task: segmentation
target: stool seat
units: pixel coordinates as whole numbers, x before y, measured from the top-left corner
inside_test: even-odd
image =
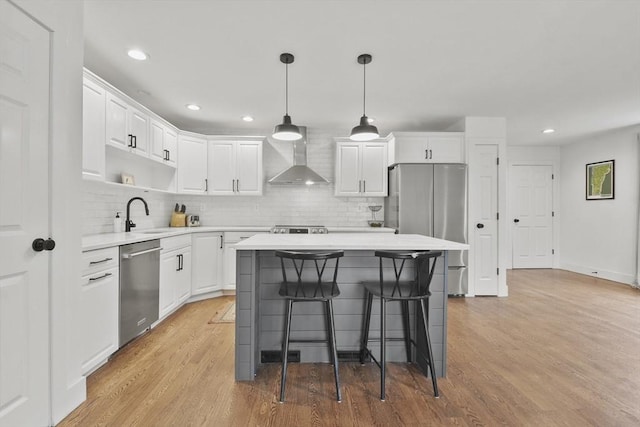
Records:
[[[318,342],[318,340],[290,339],[293,307],[294,302],[314,301],[323,303],[325,311],[327,338],[319,342],[328,342],[331,358],[334,368],[337,401],[341,401],[335,328],[333,312],[333,298],[341,294],[337,285],[337,278],[339,259],[344,255],[343,251],[304,252],[298,251],[275,251],[275,256],[280,257],[283,280],[280,284],[279,295],[287,301],[282,346],[282,366],[280,396],[280,402],[284,402],[287,371],[289,343],[294,342]],[[327,265],[330,260],[334,260],[333,267]],[[332,276],[325,278],[325,272],[333,272],[326,275]],[[289,278],[286,276],[289,271]]]
[[[362,283],[367,291],[377,297],[383,297],[389,300],[419,300],[431,295],[430,291],[426,290],[422,292],[416,292],[415,281],[402,281],[398,282],[392,281],[384,281],[381,290],[380,282],[369,281],[365,281],[360,283]]]

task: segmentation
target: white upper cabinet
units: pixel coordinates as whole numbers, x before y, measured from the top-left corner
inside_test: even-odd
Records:
[[[201,194],[206,194],[208,189],[207,168],[207,143],[206,139],[194,137],[186,135],[180,135],[178,145],[178,193]]]
[[[460,132],[393,132],[393,138],[390,143],[390,164],[401,163],[465,163],[464,148],[464,134]]]
[[[92,81],[85,78],[83,81],[83,176],[85,179],[104,180],[105,176],[105,126],[106,90]]]
[[[377,140],[369,142],[354,142],[347,139],[336,139],[336,167],[335,196],[386,197],[388,192],[387,179],[388,151],[388,142]]]
[[[150,147],[149,154],[152,159],[175,168],[177,165],[177,140],[178,136],[176,131],[170,127],[156,120],[152,119],[150,125],[149,143]]]
[[[262,156],[262,137],[258,140],[209,140],[208,159],[208,194],[215,195],[262,195],[263,187]]]
[[[106,125],[107,136],[106,137],[106,143],[111,146],[145,156],[149,155],[149,144],[150,120],[148,116],[138,109],[132,106],[114,94],[107,92]]]

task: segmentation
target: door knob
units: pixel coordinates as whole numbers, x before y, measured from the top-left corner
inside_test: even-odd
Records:
[[[49,238],[49,239],[36,238],[32,243],[32,248],[34,251],[39,252],[44,251],[42,250],[50,251],[54,249],[56,244],[54,240]]]
[[[475,226],[479,229],[480,229],[484,228],[484,224],[480,223],[479,223]]]
[[[513,220],[514,223],[519,223],[520,221],[520,220],[516,218],[516,219]]]

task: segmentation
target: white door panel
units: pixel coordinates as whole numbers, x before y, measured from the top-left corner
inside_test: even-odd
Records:
[[[236,192],[246,195],[260,195],[262,192],[262,143],[249,142],[238,142],[236,146],[237,147],[236,156]]]
[[[360,194],[361,190],[361,181],[359,178],[361,174],[360,146],[357,142],[353,144],[341,144],[338,149],[336,167],[339,168],[338,173],[338,178],[336,181],[336,195],[352,195],[356,196]]]
[[[474,176],[470,177],[475,183],[475,188],[471,197],[475,198],[474,205],[479,208],[476,214],[474,229],[474,235],[475,289],[475,295],[498,295],[498,221],[497,217],[498,211],[498,167],[497,163],[498,145],[477,145],[474,150],[475,158]]]
[[[49,128],[49,33],[11,4],[0,0],[0,201],[0,299],[0,426],[49,425],[49,348],[48,319],[49,251],[36,252],[30,247],[35,238],[48,238],[49,206],[48,134]]]
[[[362,164],[361,168],[362,178],[362,191],[365,195],[370,196],[384,197],[387,196],[387,153],[388,151],[386,143],[364,143],[362,146]]]
[[[553,263],[552,256],[552,165],[512,165],[510,176],[510,191],[512,203],[512,215],[513,235],[512,256],[513,268],[551,268]]]
[[[226,142],[218,141],[213,142],[209,142],[208,155],[208,193],[216,195],[233,195],[235,188],[235,173],[236,155],[234,142],[230,141]]]

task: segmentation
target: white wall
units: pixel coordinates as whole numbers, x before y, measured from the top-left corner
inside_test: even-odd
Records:
[[[561,148],[560,215],[560,268],[630,284],[634,282],[636,274],[640,167],[638,163],[639,153],[637,135],[640,131],[639,125],[600,134],[587,139]],[[585,164],[590,163],[615,159],[615,200],[585,201]]]
[[[329,226],[366,226],[371,214],[367,205],[383,205],[383,198],[350,197],[334,197],[334,185],[298,186],[265,184],[263,196],[253,197],[178,195],[150,192],[84,180],[82,195],[82,231],[84,235],[111,232],[115,211],[125,211],[127,201],[133,196],[142,196],[149,203],[150,213],[148,226],[159,227],[168,226],[171,211],[175,203],[186,204],[188,213],[200,215],[202,225],[240,226],[249,225],[271,226],[277,224],[317,224]],[[346,132],[338,130],[333,131],[308,129],[308,165],[321,175],[334,182],[335,147],[333,137],[344,136]],[[268,139],[263,146],[264,172],[265,181],[293,163],[292,142],[272,141]],[[142,204],[135,202],[132,206],[132,218],[137,224],[144,225],[144,212]],[[383,219],[384,211],[376,213],[378,219]]]
[[[55,251],[51,253],[50,285],[51,399],[52,425],[58,422],[85,399],[85,382],[80,373],[80,365],[73,357],[79,353],[75,348],[73,329],[74,325],[74,312],[80,275],[80,256],[81,234],[77,207],[80,205],[81,169],[83,35],[83,2],[78,0],[16,0],[17,4],[52,32],[51,80],[50,180],[51,195],[49,201],[51,208],[50,232],[56,243]]]
[[[559,184],[561,175],[560,166],[561,162],[560,157],[560,147],[556,146],[507,146],[507,155],[509,167],[507,171],[507,214],[506,218],[507,225],[506,230],[507,236],[506,240],[508,246],[507,250],[508,254],[507,264],[507,268],[512,268],[513,228],[513,217],[510,196],[511,192],[510,181],[511,170],[514,165],[551,165],[555,178],[553,184],[553,207],[556,214],[554,218],[552,240],[553,248],[556,249],[553,258],[553,268],[559,268],[559,225],[560,193],[560,189]]]

